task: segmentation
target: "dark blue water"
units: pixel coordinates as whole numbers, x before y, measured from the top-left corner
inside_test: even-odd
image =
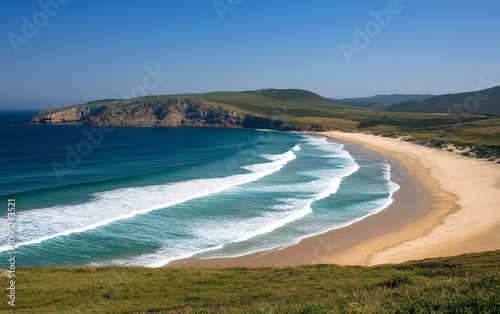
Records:
[[[373,158],[354,158],[339,144],[328,142],[324,138],[299,134],[239,129],[199,128],[111,128],[74,125],[23,125],[35,112],[0,112],[0,137],[3,149],[0,162],[0,193],[5,201],[9,198],[16,198],[18,265],[51,265],[114,264],[160,266],[176,259],[192,256],[203,258],[240,255],[260,250],[277,248],[295,243],[305,237],[348,224],[387,206],[397,186],[390,181],[389,167],[384,161]],[[3,237],[0,246],[3,255],[7,255],[7,239]],[[0,223],[7,225],[6,213]]]

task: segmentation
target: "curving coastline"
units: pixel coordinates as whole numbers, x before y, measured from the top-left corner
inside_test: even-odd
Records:
[[[500,201],[497,196],[500,188],[500,165],[495,164],[409,143],[396,139],[358,133],[324,132],[319,134],[347,144],[346,148],[357,153],[363,153],[356,145],[387,157],[390,164],[392,177],[402,188],[394,194],[394,202],[385,209],[351,225],[302,240],[300,243],[275,251],[261,252],[235,258],[200,260],[192,259],[180,260],[166,266],[169,267],[232,267],[236,266],[257,267],[282,267],[306,264],[374,265],[437,257],[441,257],[500,249]]]

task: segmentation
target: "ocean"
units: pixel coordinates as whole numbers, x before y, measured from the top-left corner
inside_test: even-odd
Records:
[[[264,250],[277,249],[294,244],[307,237],[350,224],[387,207],[392,201],[392,195],[400,187],[390,180],[390,166],[381,156],[370,154],[353,156],[342,145],[314,135],[258,130],[213,128],[89,127],[72,124],[46,125],[24,125],[37,112],[31,111],[0,111],[0,140],[3,148],[0,159],[0,193],[4,209],[0,220],[5,236],[0,236],[0,258],[9,258],[7,199],[16,200],[16,266],[62,265],[133,265],[160,267],[172,261],[189,257],[201,258],[232,257]]]

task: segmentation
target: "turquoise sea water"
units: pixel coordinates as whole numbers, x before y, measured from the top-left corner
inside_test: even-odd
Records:
[[[23,125],[35,112],[4,112],[0,113],[0,137],[3,149],[0,162],[0,191],[5,207],[0,222],[7,234],[7,198],[16,198],[17,266],[102,264],[160,266],[177,259],[189,257],[203,258],[236,256],[261,250],[274,249],[293,244],[306,237],[349,224],[388,206],[398,185],[390,181],[389,165],[382,159],[374,156],[353,157],[339,144],[318,136],[257,130],[201,128],[104,128],[73,125]],[[7,235],[0,238],[0,253],[3,259],[8,253]]]

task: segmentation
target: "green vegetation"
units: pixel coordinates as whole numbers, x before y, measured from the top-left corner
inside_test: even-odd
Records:
[[[16,271],[17,296],[15,312],[4,301],[0,307],[0,313],[224,313],[500,313],[500,251],[496,251],[445,258],[432,259],[395,265],[368,267],[345,267],[332,265],[304,266],[293,268],[266,268],[190,269],[118,267],[54,267],[22,268]]]
[[[334,109],[345,109],[350,107],[328,100],[322,97],[309,91],[292,89],[287,90],[267,89],[262,90],[241,92],[216,92],[203,94],[187,95],[188,96],[216,102],[224,106],[231,105],[233,108],[248,114],[263,115],[274,118],[285,117],[306,116],[310,115],[323,116],[328,115]]]
[[[436,119],[430,118],[417,119],[410,121],[378,119],[362,121],[358,126],[359,130],[366,130],[377,135],[390,136],[409,136],[408,140],[424,146],[439,148],[444,148],[450,144],[460,149],[465,149],[471,151],[463,155],[495,160],[500,158],[500,118],[495,118],[480,116],[442,116]]]
[[[421,94],[413,94],[409,95],[401,94],[395,94],[391,95],[378,95],[370,97],[358,98],[346,98],[338,100],[339,102],[350,105],[355,106],[371,109],[384,110],[392,106],[405,102],[413,102],[425,100],[436,96],[435,95]]]
[[[404,102],[388,108],[386,110],[393,111],[416,112],[443,113],[460,114],[476,114],[494,116],[500,116],[500,85],[491,88],[475,92],[471,92],[454,94],[443,95],[420,101],[414,101]]]

